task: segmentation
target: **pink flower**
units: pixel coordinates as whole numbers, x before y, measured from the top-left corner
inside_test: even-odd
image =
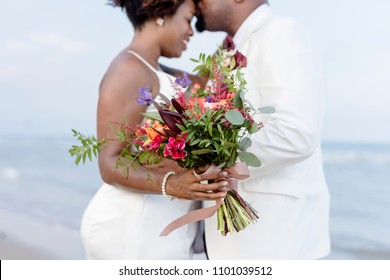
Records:
[[[173,138],[175,137],[170,137],[168,140],[168,142],[164,149],[163,153],[165,157],[171,156],[173,160],[174,159],[182,159],[186,157],[187,155],[188,154],[184,151],[186,142],[185,139],[185,137],[180,137],[177,139]]]
[[[145,149],[153,150],[153,151],[157,153],[160,147],[161,142],[162,143],[164,139],[161,135],[157,135],[153,140],[146,145],[145,144],[147,143],[144,143]]]

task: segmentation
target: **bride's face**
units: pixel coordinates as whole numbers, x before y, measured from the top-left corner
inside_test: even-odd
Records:
[[[192,0],[186,0],[178,9],[174,15],[165,19],[164,26],[166,32],[164,35],[162,47],[162,56],[169,57],[180,57],[182,53],[186,49],[189,42],[194,33],[191,24],[191,22],[195,13],[195,6]]]

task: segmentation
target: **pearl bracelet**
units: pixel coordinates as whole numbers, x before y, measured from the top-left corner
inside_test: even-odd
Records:
[[[173,171],[170,171],[166,173],[163,179],[161,187],[162,191],[162,195],[167,198],[171,200],[175,199],[174,198],[174,197],[167,194],[166,191],[166,187],[169,176],[177,174]]]

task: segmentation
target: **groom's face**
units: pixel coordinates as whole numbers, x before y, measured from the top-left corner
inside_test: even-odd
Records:
[[[225,0],[200,0],[197,4],[197,11],[196,15],[197,17],[197,21],[195,26],[197,31],[201,32],[205,30],[212,31],[225,31],[224,24],[225,21],[228,16],[226,13],[228,2]]]

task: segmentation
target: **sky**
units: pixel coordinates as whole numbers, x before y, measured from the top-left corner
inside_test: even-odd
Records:
[[[129,44],[134,31],[121,9],[106,5],[106,0],[71,0],[63,1],[41,0],[29,0],[9,1],[1,0],[0,9],[0,134],[47,135],[71,135],[71,128],[90,134],[95,134],[96,110],[99,83],[108,65],[117,52]],[[321,51],[325,67],[325,114],[323,141],[362,142],[390,142],[390,36],[390,0],[360,0],[327,1],[319,0],[270,0],[270,5],[276,14],[294,17],[302,21],[310,32],[317,47]],[[223,33],[210,33],[195,34],[189,44],[188,49],[180,59],[162,60],[165,64],[188,71],[194,67],[189,58],[198,56],[199,52],[212,53],[223,37]]]

